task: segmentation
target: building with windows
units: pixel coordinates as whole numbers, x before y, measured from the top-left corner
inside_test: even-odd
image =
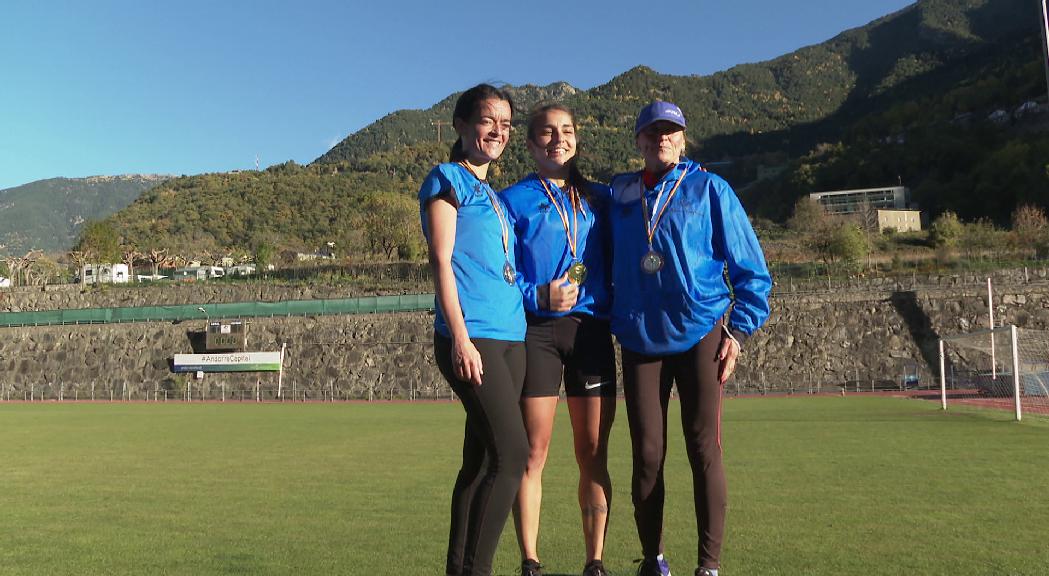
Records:
[[[878,231],[883,232],[890,228],[898,232],[920,231],[922,229],[921,224],[920,212],[917,210],[902,210],[876,209]]]
[[[841,215],[862,213],[872,209],[892,209],[896,210],[907,209],[910,203],[910,190],[903,186],[818,192],[809,195],[809,197],[819,203],[827,213]]]

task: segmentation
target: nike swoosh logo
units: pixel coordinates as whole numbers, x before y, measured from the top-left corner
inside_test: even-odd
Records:
[[[584,384],[585,390],[591,390],[602,386],[610,383],[613,381],[603,381],[605,382],[589,383]]]

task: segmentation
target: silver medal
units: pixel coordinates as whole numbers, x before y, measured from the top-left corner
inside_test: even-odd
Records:
[[[660,271],[664,264],[664,258],[660,253],[654,250],[649,250],[643,257],[641,261],[641,267],[643,271],[648,274],[654,274]]]

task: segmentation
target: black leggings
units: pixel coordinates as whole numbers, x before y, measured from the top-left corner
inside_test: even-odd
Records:
[[[524,379],[526,357],[524,343],[485,339],[471,339],[481,356],[484,372],[480,387],[459,380],[455,375],[451,360],[452,340],[435,332],[434,343],[436,361],[441,372],[459,398],[466,412],[462,462],[452,493],[450,535],[447,556],[446,573],[462,576],[489,576],[494,556],[527,463],[529,447],[519,403]]]
[[[663,471],[666,452],[667,414],[671,386],[676,382],[680,399],[681,423],[693,479],[694,504],[698,531],[698,552],[700,567],[718,569],[724,529],[727,495],[720,436],[722,389],[717,377],[719,364],[716,356],[721,342],[721,327],[720,323],[690,350],[670,356],[647,356],[622,348],[624,390],[633,451],[632,494],[637,528],[644,556],[653,557],[662,552],[663,513],[665,492]]]

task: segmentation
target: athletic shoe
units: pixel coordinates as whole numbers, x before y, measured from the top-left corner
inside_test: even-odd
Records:
[[[537,560],[527,559],[521,562],[521,576],[543,576],[541,565]]]
[[[666,559],[661,557],[647,558],[641,561],[638,569],[637,576],[671,576],[669,565]]]
[[[695,570],[695,576],[717,576],[717,569],[712,569],[700,567]]]
[[[581,576],[609,576],[607,570],[605,569],[601,560],[594,560],[587,563]]]

